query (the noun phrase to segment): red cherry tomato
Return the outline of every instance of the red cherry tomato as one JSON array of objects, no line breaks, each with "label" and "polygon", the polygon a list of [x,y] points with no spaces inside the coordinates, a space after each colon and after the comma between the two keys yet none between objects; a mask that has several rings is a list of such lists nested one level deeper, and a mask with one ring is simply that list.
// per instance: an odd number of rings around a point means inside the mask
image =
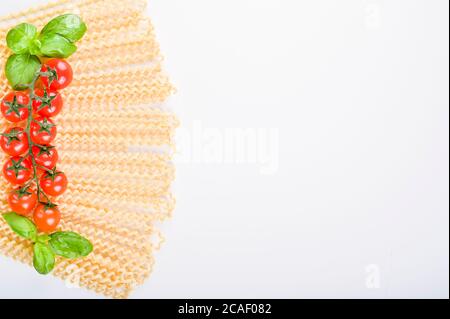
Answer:
[{"label": "red cherry tomato", "polygon": [[69,86],[72,81],[73,77],[73,72],[71,67],[69,63],[64,60],[60,59],[49,59],[42,67],[40,72],[51,72],[53,75],[46,77],[41,76],[41,80],[44,86],[52,90],[61,90]]},{"label": "red cherry tomato", "polygon": [[66,191],[68,182],[66,175],[62,172],[54,170],[52,173],[48,172],[43,174],[40,179],[40,185],[42,189],[47,195],[54,196],[58,196],[62,194]]},{"label": "red cherry tomato", "polygon": [[29,147],[28,138],[23,129],[19,127],[14,127],[7,130],[1,134],[0,141],[0,145],[4,152],[11,156],[18,156],[22,155],[28,151]]},{"label": "red cherry tomato", "polygon": [[37,165],[42,166],[48,169],[53,169],[56,165],[59,157],[56,149],[54,146],[46,145],[42,145],[38,146],[33,146],[32,148],[32,152],[35,159]]},{"label": "red cherry tomato", "polygon": [[32,175],[32,165],[29,159],[24,157],[15,156],[8,159],[3,167],[3,174],[7,181],[13,184],[18,185],[22,185],[29,180]]},{"label": "red cherry tomato", "polygon": [[63,106],[63,101],[61,95],[57,91],[53,91],[45,89],[36,89],[35,94],[38,98],[37,100],[33,100],[33,110],[40,115],[44,117],[53,117],[59,114]]},{"label": "red cherry tomato", "polygon": [[36,192],[28,187],[24,188],[18,188],[14,190],[8,194],[7,201],[12,211],[20,215],[27,216],[32,212],[36,205],[38,200]]},{"label": "red cherry tomato", "polygon": [[4,97],[1,104],[1,112],[6,119],[11,122],[16,123],[24,120],[28,117],[29,113],[28,109],[29,99],[28,94],[21,92],[11,92]]},{"label": "red cherry tomato", "polygon": [[56,206],[47,204],[39,203],[36,208],[33,215],[33,219],[35,224],[39,231],[49,233],[55,231],[61,219],[61,215],[59,210]]},{"label": "red cherry tomato", "polygon": [[44,117],[36,117],[32,122],[30,128],[30,133],[31,139],[34,143],[42,145],[50,144],[54,140],[56,136],[57,131],[56,127],[54,123],[51,119]]}]

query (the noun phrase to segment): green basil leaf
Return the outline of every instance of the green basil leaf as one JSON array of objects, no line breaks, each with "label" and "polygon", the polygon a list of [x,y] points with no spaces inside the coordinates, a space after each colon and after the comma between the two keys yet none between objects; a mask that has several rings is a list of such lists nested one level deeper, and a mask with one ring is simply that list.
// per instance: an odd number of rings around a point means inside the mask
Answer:
[{"label": "green basil leaf", "polygon": [[57,232],[52,234],[49,243],[54,253],[60,256],[71,259],[88,256],[93,250],[93,246],[90,241],[78,234],[74,232]]},{"label": "green basil leaf", "polygon": [[29,53],[30,48],[33,42],[37,36],[37,28],[33,25],[26,23],[22,23],[10,30],[7,35],[6,39],[8,47],[15,53],[18,54]]},{"label": "green basil leaf", "polygon": [[74,53],[77,49],[76,45],[72,43],[64,37],[58,34],[45,34],[40,36],[39,40],[41,45],[39,50],[40,50],[41,55],[48,57],[67,58]]},{"label": "green basil leaf", "polygon": [[66,14],[57,17],[53,19],[42,29],[41,34],[46,35],[54,34],[58,34],[64,37],[72,43],[77,41],[81,39],[84,35],[87,30],[87,26],[86,25],[79,16],[72,14]]},{"label": "green basil leaf", "polygon": [[27,218],[19,215],[13,212],[10,213],[2,214],[7,223],[15,233],[24,238],[34,241],[36,240],[37,233],[37,229],[33,222]]},{"label": "green basil leaf", "polygon": [[34,244],[33,251],[34,251],[33,262],[34,267],[38,273],[45,275],[49,273],[54,269],[55,263],[55,256],[53,252],[48,245],[38,242]]},{"label": "green basil leaf", "polygon": [[41,63],[37,56],[26,54],[14,54],[9,57],[6,64],[5,70],[6,76],[14,90],[23,90],[27,88],[26,84],[27,85],[31,83],[36,73],[40,69]]}]

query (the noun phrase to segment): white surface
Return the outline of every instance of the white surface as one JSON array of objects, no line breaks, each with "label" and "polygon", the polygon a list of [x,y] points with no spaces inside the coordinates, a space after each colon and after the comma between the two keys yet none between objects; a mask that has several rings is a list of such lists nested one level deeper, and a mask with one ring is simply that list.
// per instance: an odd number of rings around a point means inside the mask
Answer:
[{"label": "white surface", "polygon": [[[238,0],[219,1],[197,0],[152,0],[149,8],[166,60],[166,67],[180,92],[169,102],[183,120],[182,139],[191,136],[192,149],[182,145],[175,188],[178,204],[173,220],[164,225],[167,241],[158,256],[153,275],[132,297],[139,298],[251,297],[288,298],[332,297],[337,298],[430,297],[449,298],[449,192],[448,1],[391,0],[300,1]],[[81,289],[69,289],[57,279],[37,276],[31,269],[0,256],[0,297],[89,298],[99,296]],[[198,155],[203,151],[211,153],[225,135],[226,128],[278,129],[278,143],[269,143],[272,165],[256,163],[220,163],[220,154],[211,159]],[[1,14],[45,1],[22,1],[2,0]],[[196,135],[201,125],[204,137]]]}]

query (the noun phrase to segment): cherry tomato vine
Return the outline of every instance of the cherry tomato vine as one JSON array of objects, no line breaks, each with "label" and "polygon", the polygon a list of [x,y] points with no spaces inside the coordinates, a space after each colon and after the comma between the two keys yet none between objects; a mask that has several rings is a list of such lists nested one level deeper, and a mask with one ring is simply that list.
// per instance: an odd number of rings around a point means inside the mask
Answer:
[{"label": "cherry tomato vine", "polygon": [[17,125],[6,130],[0,136],[0,145],[4,152],[10,156],[3,166],[3,176],[13,187],[6,200],[12,211],[2,215],[12,230],[20,236],[33,241],[33,265],[39,273],[46,274],[52,271],[55,265],[55,255],[70,258],[86,257],[94,249],[89,240],[74,232],[57,231],[61,218],[61,212],[53,199],[66,191],[68,183],[65,173],[57,169],[58,152],[52,144],[56,137],[57,127],[52,118],[58,115],[63,107],[63,99],[59,91],[69,86],[72,81],[73,73],[71,66],[64,59],[76,51],[75,43],[86,33],[86,26],[79,16],[68,14],[52,19],[39,34],[34,26],[24,23],[17,26],[8,32],[7,39],[8,46],[14,53],[8,60],[6,66],[6,75],[12,87],[16,90],[7,94],[1,102],[0,110],[6,120]]}]

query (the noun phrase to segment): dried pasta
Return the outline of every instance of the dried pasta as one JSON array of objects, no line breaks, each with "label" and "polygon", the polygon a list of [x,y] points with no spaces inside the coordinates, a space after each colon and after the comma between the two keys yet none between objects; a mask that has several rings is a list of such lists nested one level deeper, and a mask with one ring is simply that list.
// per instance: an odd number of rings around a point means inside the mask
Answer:
[{"label": "dried pasta", "polygon": [[[58,136],[55,144],[61,156],[59,167],[65,171],[70,181],[68,191],[57,200],[62,214],[61,229],[75,231],[90,239],[94,245],[94,252],[86,258],[73,260],[59,259],[53,274],[61,279],[70,281],[103,295],[115,298],[126,298],[136,286],[142,284],[151,272],[154,260],[154,254],[162,240],[157,224],[170,216],[174,208],[175,201],[170,189],[174,176],[174,168],[171,162],[174,145],[173,138],[178,121],[175,115],[160,106],[175,90],[161,66],[162,58],[151,21],[145,15],[146,0],[62,0],[0,18],[0,65],[2,69],[10,52],[4,40],[9,29],[18,23],[28,22],[40,27],[51,18],[66,13],[79,14],[88,25],[88,33],[78,45],[78,50],[69,60],[74,70],[74,80],[71,86],[62,92],[65,104],[62,112],[55,120],[58,125]],[[31,265],[32,259],[31,243],[20,238],[11,231],[4,220],[0,217],[0,253]],[[0,177],[0,212],[9,211],[5,199],[10,186]],[[0,77],[0,96],[4,95],[11,89],[2,71]],[[2,131],[11,126],[2,118],[0,124]],[[6,155],[2,153],[0,157],[1,162],[5,161]]]}]

